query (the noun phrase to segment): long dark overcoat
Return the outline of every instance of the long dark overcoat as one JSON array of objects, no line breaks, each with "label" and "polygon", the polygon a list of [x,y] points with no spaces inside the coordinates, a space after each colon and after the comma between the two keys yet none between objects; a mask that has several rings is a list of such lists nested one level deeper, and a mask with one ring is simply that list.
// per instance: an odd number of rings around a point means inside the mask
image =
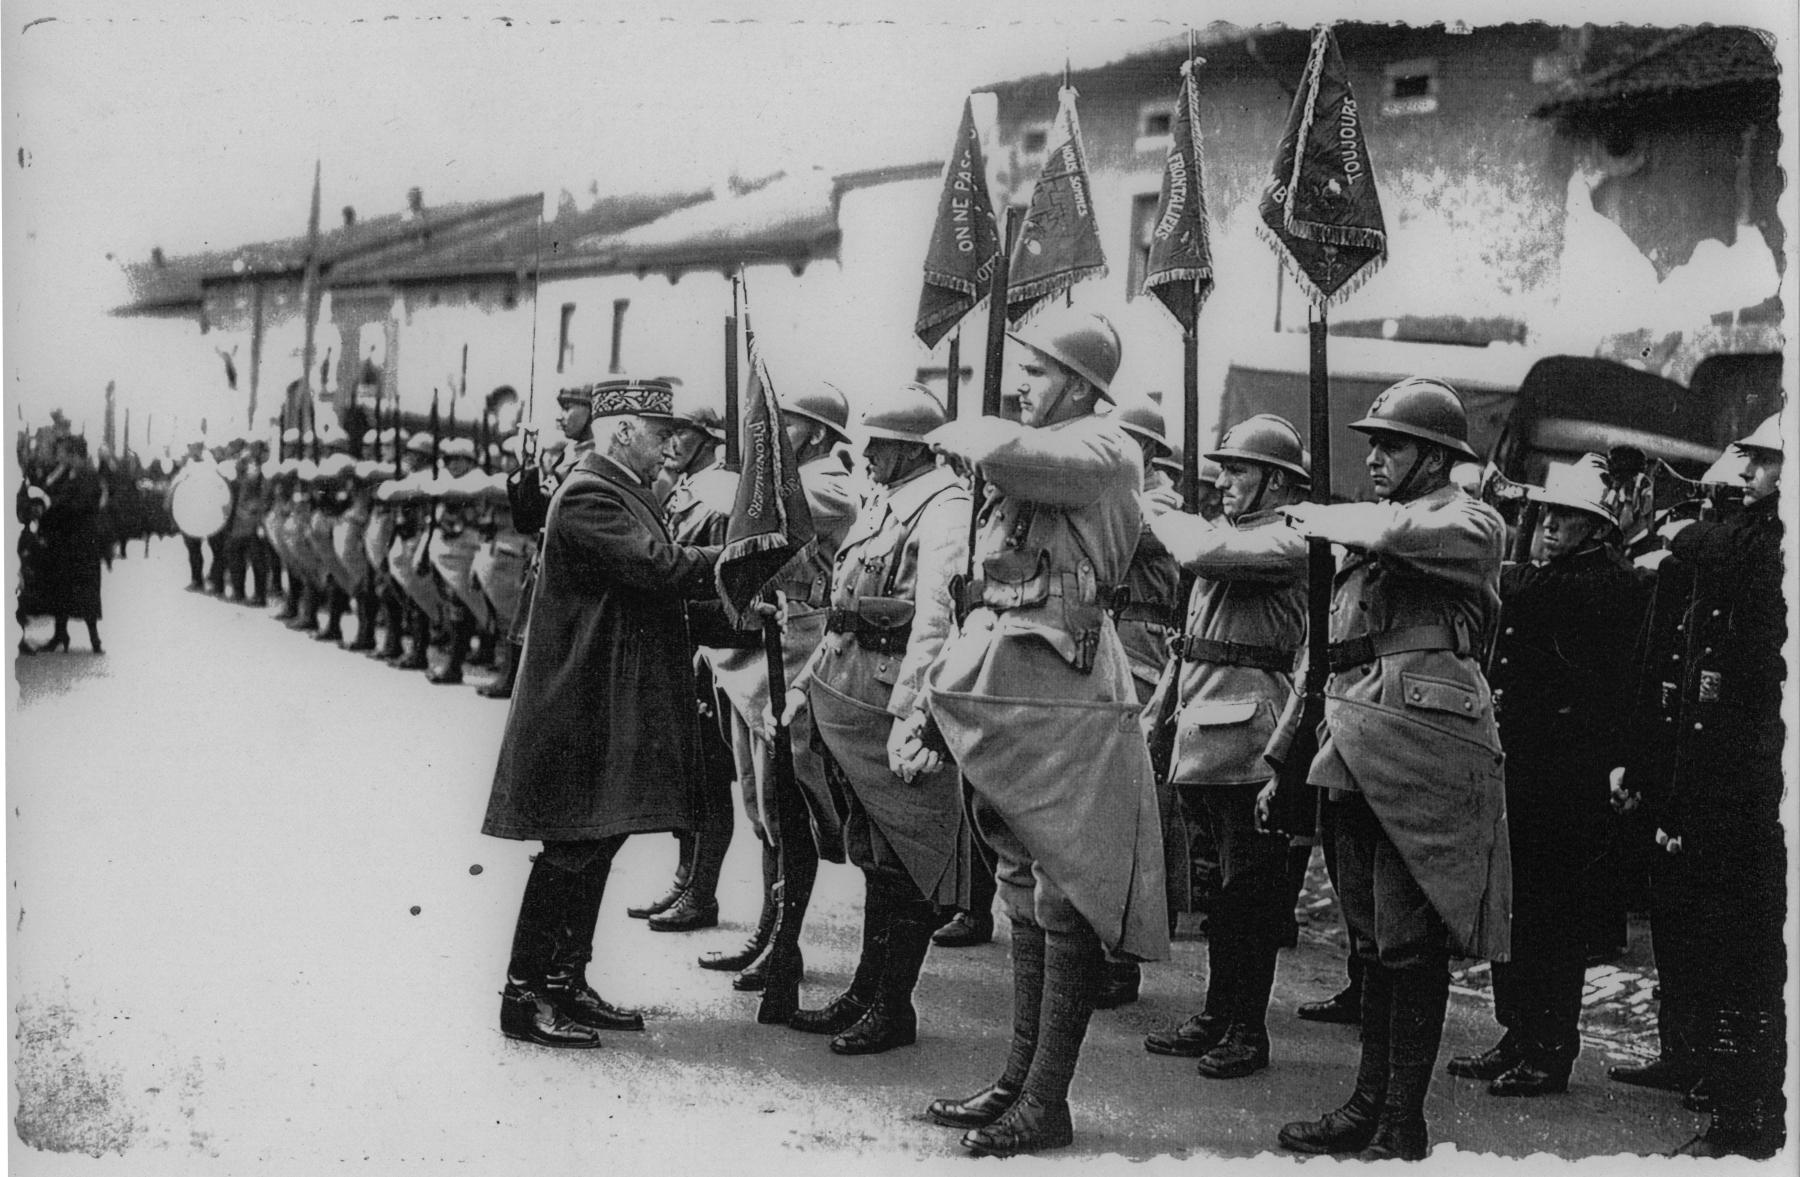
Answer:
[{"label": "long dark overcoat", "polygon": [[590,452],[571,472],[552,499],[544,530],[539,575],[483,832],[497,837],[570,841],[694,827],[698,733],[684,600],[710,597],[717,549],[675,545],[649,492],[609,459]]}]

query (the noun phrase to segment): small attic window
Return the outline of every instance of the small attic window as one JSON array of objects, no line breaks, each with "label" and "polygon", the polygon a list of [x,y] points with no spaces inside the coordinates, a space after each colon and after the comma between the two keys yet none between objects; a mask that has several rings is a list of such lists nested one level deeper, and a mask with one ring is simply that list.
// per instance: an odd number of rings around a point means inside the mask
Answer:
[{"label": "small attic window", "polygon": [[1385,68],[1381,114],[1385,117],[1401,117],[1434,113],[1438,107],[1439,68],[1436,59],[1422,58],[1391,63]]},{"label": "small attic window", "polygon": [[1145,104],[1140,108],[1135,149],[1139,151],[1158,151],[1167,149],[1172,131],[1174,116],[1174,106],[1164,100]]},{"label": "small attic window", "polygon": [[1049,128],[1047,124],[1041,124],[1022,129],[1020,140],[1020,150],[1027,155],[1035,155],[1043,153],[1046,149],[1048,140]]}]

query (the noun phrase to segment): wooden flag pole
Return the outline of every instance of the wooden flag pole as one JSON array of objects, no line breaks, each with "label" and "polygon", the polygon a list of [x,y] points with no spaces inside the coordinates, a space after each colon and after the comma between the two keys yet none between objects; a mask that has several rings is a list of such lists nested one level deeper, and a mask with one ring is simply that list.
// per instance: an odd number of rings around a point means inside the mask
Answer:
[{"label": "wooden flag pole", "polygon": [[[1001,412],[1004,349],[1006,329],[1007,290],[1010,271],[1010,257],[1017,231],[1017,210],[1009,206],[1006,211],[1002,237],[1002,245],[995,263],[988,296],[988,315],[981,414],[985,417],[999,416]],[[973,582],[979,528],[986,482],[977,468],[972,473],[972,499],[965,580]]]},{"label": "wooden flag pole", "polygon": [[739,472],[742,468],[742,444],[740,435],[739,346],[738,342],[742,272],[741,267],[732,273],[732,310],[725,320],[725,397],[724,416],[725,448],[724,466],[728,471]]},{"label": "wooden flag pole", "polygon": [[947,359],[945,412],[948,420],[953,422],[958,418],[961,361],[960,352],[960,341],[961,327],[960,321],[950,337]]},{"label": "wooden flag pole", "polygon": [[[1184,510],[1190,514],[1198,514],[1200,501],[1199,468],[1199,442],[1198,349],[1197,332],[1191,328],[1183,331],[1183,347],[1184,351],[1182,489]],[[1196,281],[1197,294],[1200,282]]]}]

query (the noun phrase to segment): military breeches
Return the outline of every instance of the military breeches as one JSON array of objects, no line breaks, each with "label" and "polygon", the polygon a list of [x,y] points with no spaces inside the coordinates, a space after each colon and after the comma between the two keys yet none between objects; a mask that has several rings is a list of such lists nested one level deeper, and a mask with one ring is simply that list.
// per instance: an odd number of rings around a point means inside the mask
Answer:
[{"label": "military breeches", "polygon": [[1003,816],[977,793],[971,798],[971,811],[978,832],[994,853],[996,889],[1010,919],[1037,925],[1049,933],[1064,935],[1092,934],[1086,921],[1063,890],[1054,883],[1035,860],[1023,841],[1009,828]]},{"label": "military breeches", "polygon": [[1221,934],[1250,943],[1276,947],[1291,922],[1291,901],[1287,870],[1288,841],[1285,836],[1262,833],[1255,828],[1254,811],[1260,784],[1201,786],[1187,789],[1185,800],[1201,809],[1217,850],[1221,872],[1221,888],[1209,922],[1209,934]]},{"label": "military breeches", "polygon": [[1447,928],[1364,798],[1358,793],[1347,793],[1325,802],[1336,848],[1339,898],[1350,933],[1353,951],[1366,965],[1377,964],[1388,968],[1441,967],[1448,963],[1450,941]]}]

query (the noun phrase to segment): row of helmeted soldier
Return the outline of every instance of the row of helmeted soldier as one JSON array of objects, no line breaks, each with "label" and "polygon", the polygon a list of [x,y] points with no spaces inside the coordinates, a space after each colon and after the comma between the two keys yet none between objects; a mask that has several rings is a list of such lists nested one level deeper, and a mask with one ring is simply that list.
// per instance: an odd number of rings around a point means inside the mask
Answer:
[{"label": "row of helmeted soldier", "polygon": [[[1298,1152],[1418,1159],[1430,1150],[1424,1103],[1438,1055],[1453,956],[1494,961],[1499,1045],[1448,1067],[1502,1097],[1565,1091],[1577,1049],[1585,959],[1611,810],[1644,807],[1656,832],[1654,934],[1663,984],[1664,1057],[1614,1079],[1684,1089],[1712,1116],[1694,1151],[1768,1154],[1782,1136],[1785,854],[1779,821],[1782,610],[1776,419],[1731,447],[1746,505],[1729,517],[1665,527],[1649,541],[1643,484],[1592,454],[1531,491],[1543,517],[1528,559],[1506,565],[1507,522],[1454,478],[1475,460],[1459,395],[1442,381],[1413,377],[1386,390],[1351,428],[1367,437],[1371,503],[1309,504],[1309,459],[1292,424],[1267,414],[1234,423],[1208,457],[1216,497],[1199,516],[1181,511],[1159,411],[1113,390],[1122,344],[1104,318],[1058,309],[1013,332],[1006,416],[953,423],[918,385],[875,393],[861,423],[869,493],[859,495],[841,454],[851,437],[847,400],[827,384],[784,398],[782,416],[819,543],[778,577],[788,696],[772,700],[758,632],[725,622],[712,577],[736,487],[718,461],[719,417],[667,381],[617,378],[563,390],[564,427],[584,452],[560,480],[514,476],[514,518],[541,525],[539,579],[484,832],[542,842],[520,907],[500,1019],[511,1038],[586,1049],[644,1019],[601,998],[584,977],[610,861],[630,833],[675,830],[680,864],[670,893],[630,912],[666,932],[712,927],[736,791],[762,845],[763,912],[745,945],[698,961],[761,995],[756,1019],[826,1036],[836,1054],[881,1053],[916,1041],[914,990],[932,943],[984,941],[993,882],[1010,922],[1015,1015],[1008,1056],[989,1086],[927,1109],[975,1154],[1033,1153],[1072,1142],[1068,1090],[1091,1012],[1133,997],[1137,964],[1168,957],[1168,873],[1187,868],[1164,829],[1203,828],[1220,869],[1200,1012],[1144,1043],[1214,1079],[1242,1078],[1270,1064],[1267,1004],[1296,893],[1293,847],[1266,826],[1272,772],[1297,745],[1310,538],[1337,550],[1324,721],[1304,778],[1323,792],[1319,832],[1351,939],[1353,989],[1302,1014],[1361,1023],[1363,1060],[1344,1106],[1273,1134]],[[866,877],[863,942],[850,986],[818,1007],[802,1006],[800,932],[820,860],[853,863]],[[972,470],[982,497],[970,562]],[[795,772],[776,771],[783,731]]]},{"label": "row of helmeted soldier", "polygon": [[[560,391],[561,462],[514,449],[508,478],[484,479],[446,445],[449,478],[387,478],[365,462],[275,463],[257,536],[273,548],[299,622],[332,637],[353,604],[358,645],[382,629],[401,663],[421,664],[434,628],[452,639],[438,676],[460,666],[461,633],[488,631],[517,681],[484,831],[541,842],[519,910],[500,1017],[509,1037],[584,1049],[644,1018],[603,1000],[584,976],[610,863],[627,835],[669,829],[679,841],[674,886],[632,912],[661,933],[716,927],[720,873],[740,802],[762,850],[763,912],[744,946],[699,959],[759,996],[757,1020],[824,1036],[836,1054],[882,1053],[917,1040],[914,992],[931,946],[985,942],[996,891],[1009,921],[1014,994],[1012,1041],[992,1083],[926,1109],[977,1154],[1035,1153],[1073,1141],[1068,1092],[1091,1012],[1132,999],[1139,963],[1168,957],[1170,880],[1188,870],[1188,827],[1203,831],[1219,873],[1199,1012],[1144,1043],[1225,1081],[1270,1065],[1267,1011],[1280,948],[1292,935],[1298,851],[1265,824],[1271,769],[1297,741],[1309,537],[1337,547],[1325,720],[1305,777],[1323,794],[1319,834],[1350,935],[1352,988],[1301,1015],[1362,1024],[1361,1066],[1344,1106],[1271,1134],[1298,1152],[1417,1158],[1430,1150],[1424,1103],[1437,1062],[1452,957],[1494,960],[1499,1045],[1448,1067],[1506,1097],[1564,1091],[1579,1041],[1583,972],[1613,809],[1636,808],[1656,837],[1653,926],[1662,985],[1663,1058],[1614,1079],[1682,1089],[1712,1117],[1696,1151],[1765,1154],[1780,1144],[1785,853],[1778,821],[1782,612],[1775,421],[1735,445],[1747,507],[1646,540],[1642,486],[1595,456],[1551,475],[1530,560],[1505,565],[1506,521],[1453,479],[1473,454],[1461,399],[1439,380],[1395,384],[1351,427],[1368,439],[1371,503],[1308,504],[1309,458],[1292,424],[1265,414],[1234,423],[1208,457],[1210,498],[1198,516],[1180,510],[1172,452],[1155,405],[1113,389],[1122,344],[1104,318],[1056,310],[1014,333],[1005,417],[956,423],[917,385],[874,393],[861,424],[866,492],[842,458],[853,432],[844,395],[822,384],[783,398],[782,415],[819,544],[777,578],[788,697],[771,700],[760,634],[727,621],[712,580],[738,480],[721,466],[721,416],[677,382],[614,377]],[[854,864],[866,878],[862,947],[850,986],[816,1007],[802,1005],[801,929],[820,860]],[[478,615],[429,544],[471,533],[517,551],[519,595]],[[340,523],[361,514],[367,577],[332,576]],[[971,471],[980,474],[981,508],[970,562]],[[412,439],[407,462],[427,465],[430,439]],[[435,609],[409,588],[429,569]],[[490,571],[460,581],[490,594]]]},{"label": "row of helmeted soldier", "polygon": [[[428,432],[405,436],[389,429],[364,433],[357,460],[344,434],[322,431],[320,459],[286,458],[270,461],[265,443],[234,439],[212,453],[196,442],[170,486],[215,472],[230,486],[229,514],[224,529],[205,539],[186,535],[190,589],[255,608],[276,607],[272,615],[293,629],[403,669],[424,671],[431,683],[461,684],[465,667],[489,668],[494,676],[477,689],[484,697],[509,698],[516,648],[512,635],[527,583],[532,539],[513,524],[504,471],[518,466],[519,446],[494,447],[503,472],[482,473],[473,441],[455,437],[436,442]],[[283,447],[306,453],[311,439],[290,428]],[[537,458],[548,465],[561,456],[561,446],[550,446]]]}]

